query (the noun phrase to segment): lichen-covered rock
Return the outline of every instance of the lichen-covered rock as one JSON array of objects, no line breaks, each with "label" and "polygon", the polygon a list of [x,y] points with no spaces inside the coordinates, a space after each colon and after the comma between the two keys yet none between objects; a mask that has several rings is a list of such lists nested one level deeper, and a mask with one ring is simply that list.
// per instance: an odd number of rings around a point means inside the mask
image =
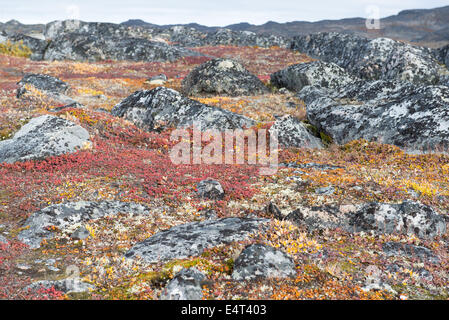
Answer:
[{"label": "lichen-covered rock", "polygon": [[113,60],[148,61],[155,62],[174,61],[182,57],[189,56],[202,56],[202,54],[197,52],[179,47],[175,47],[158,41],[153,41],[147,39],[115,36],[107,37],[108,36],[100,37],[94,34],[76,33],[70,33],[61,36],[52,41],[46,50],[43,58],[50,61],[57,60],[92,61]]},{"label": "lichen-covered rock", "polygon": [[24,288],[25,292],[38,290],[42,288],[47,289],[53,288],[58,291],[66,293],[79,293],[88,292],[95,289],[95,286],[89,283],[85,282],[78,278],[67,278],[69,279],[55,280],[43,280],[35,282],[28,286]]},{"label": "lichen-covered rock", "polygon": [[202,287],[205,281],[206,277],[204,274],[195,268],[185,268],[178,272],[172,280],[168,283],[160,297],[161,300],[200,300],[203,298]]},{"label": "lichen-covered rock", "polygon": [[57,204],[46,207],[34,213],[25,221],[24,226],[26,228],[19,233],[18,237],[23,243],[27,244],[32,248],[38,248],[43,239],[48,239],[53,237],[53,233],[46,228],[52,226],[63,232],[67,232],[70,234],[73,230],[89,220],[115,215],[119,213],[125,213],[133,215],[147,215],[150,211],[146,206],[139,204],[130,202],[108,201],[95,202],[87,201],[82,201],[78,202],[73,202]]},{"label": "lichen-covered rock", "polygon": [[309,85],[327,88],[338,88],[354,82],[356,78],[348,74],[345,70],[334,63],[329,63],[321,61],[313,61],[313,62],[297,64],[288,67],[275,73],[270,76],[270,82],[277,87],[282,88],[286,88],[293,91],[299,91],[304,87]]},{"label": "lichen-covered rock", "polygon": [[269,221],[268,219],[246,218],[240,218],[234,217],[214,220],[207,220],[200,222],[193,222],[175,226],[167,230],[159,232],[144,241],[133,246],[124,256],[128,258],[139,258],[148,263],[156,263],[160,261],[164,261],[176,259],[182,259],[199,255],[205,250],[222,244],[226,244],[247,239],[250,235],[259,231],[263,230],[265,224]]},{"label": "lichen-covered rock", "polygon": [[189,95],[207,94],[235,96],[263,94],[268,92],[268,88],[254,75],[249,72],[243,65],[233,60],[220,58],[208,61],[193,69],[182,82],[183,92]]},{"label": "lichen-covered rock", "polygon": [[365,231],[372,231],[383,234],[412,234],[422,238],[432,238],[445,234],[447,227],[447,218],[439,214],[431,207],[414,201],[407,200],[400,204],[370,203],[361,206],[356,213],[351,215],[349,222],[349,226],[356,232]]},{"label": "lichen-covered rock", "polygon": [[338,144],[344,144],[353,140],[362,139],[399,146],[410,152],[425,152],[431,150],[446,150],[449,146],[449,88],[445,86],[419,86],[404,82],[395,82],[381,80],[370,82],[360,82],[349,85],[339,91],[313,87],[306,87],[300,91],[299,96],[306,104],[307,117],[310,123],[328,135]]},{"label": "lichen-covered rock", "polygon": [[222,130],[249,127],[254,125],[255,121],[246,117],[220,108],[209,106],[193,100],[186,98],[176,91],[165,87],[160,87],[150,90],[137,91],[123,100],[113,108],[112,114],[116,116],[122,117],[133,122],[138,126],[146,130],[154,130],[172,127],[187,127],[192,126],[194,121],[201,124],[201,129],[210,129],[212,128]]},{"label": "lichen-covered rock", "polygon": [[272,35],[267,35],[257,34],[253,32],[249,31],[235,31],[225,28],[221,28],[216,31],[207,34],[202,42],[202,45],[208,45],[212,46],[223,45],[246,46],[255,46],[269,48],[269,47],[278,46],[278,47],[287,48],[290,42],[285,37]]},{"label": "lichen-covered rock", "polygon": [[56,94],[65,94],[69,91],[69,86],[61,80],[55,77],[49,75],[43,74],[27,74],[17,83],[19,87],[17,91],[17,98],[20,98],[27,91],[26,88],[27,85],[31,85],[37,89],[43,91]]},{"label": "lichen-covered rock", "polygon": [[320,139],[314,136],[309,132],[304,124],[300,121],[292,116],[286,115],[275,121],[269,130],[270,134],[276,134],[278,140],[280,144],[286,147],[309,148],[323,148],[323,144]]},{"label": "lichen-covered rock", "polygon": [[200,181],[197,185],[197,192],[198,196],[202,198],[206,198],[215,200],[219,200],[223,198],[225,193],[220,183],[217,181],[213,179],[207,179]]},{"label": "lichen-covered rock", "polygon": [[0,162],[12,163],[18,161],[35,160],[43,159],[52,156],[56,156],[74,152],[80,149],[84,149],[91,146],[90,137],[88,131],[82,127],[68,120],[53,116],[47,115],[34,118],[22,127],[11,139],[0,141]]},{"label": "lichen-covered rock", "polygon": [[333,32],[325,33],[319,33],[294,37],[291,44],[291,48],[327,62],[331,62],[335,63],[358,77],[371,80],[385,79],[409,81],[414,83],[435,84],[439,82],[440,75],[445,72],[445,68],[439,65],[430,49],[412,46],[401,42],[386,38],[367,39],[355,35],[347,34],[342,34]]},{"label": "lichen-covered rock", "polygon": [[282,251],[266,245],[260,244],[254,244],[246,247],[235,261],[232,277],[235,280],[251,280],[263,278],[290,278],[296,276],[295,264],[292,258]]},{"label": "lichen-covered rock", "polygon": [[0,244],[8,244],[9,242],[4,236],[0,235]]},{"label": "lichen-covered rock", "polygon": [[429,262],[435,264],[439,263],[440,259],[429,249],[425,247],[406,243],[394,242],[387,242],[382,245],[382,249],[386,256],[391,257],[396,257],[405,256],[414,259],[416,259],[422,262]]},{"label": "lichen-covered rock", "polygon": [[404,234],[415,235],[424,239],[444,235],[447,229],[447,217],[437,213],[432,207],[413,201],[407,200],[400,204],[392,204],[372,202],[356,206],[329,206],[313,207],[309,208],[305,207],[301,207],[288,214],[285,219],[306,227],[310,230],[333,229],[340,228],[349,232],[368,232],[372,231],[378,234]]},{"label": "lichen-covered rock", "polygon": [[15,34],[8,37],[8,40],[15,43],[21,42],[22,43],[32,51],[32,53],[30,57],[31,60],[42,60],[43,58],[44,53],[48,45],[48,41],[40,39],[39,39],[22,34]]}]

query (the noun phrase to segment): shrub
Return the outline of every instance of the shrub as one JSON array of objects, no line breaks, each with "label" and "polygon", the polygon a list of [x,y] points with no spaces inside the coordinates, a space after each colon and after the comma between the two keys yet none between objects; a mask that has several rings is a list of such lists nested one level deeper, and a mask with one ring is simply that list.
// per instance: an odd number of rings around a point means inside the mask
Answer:
[{"label": "shrub", "polygon": [[3,43],[0,43],[0,54],[3,54],[13,56],[29,58],[31,56],[32,52],[30,48],[23,44],[23,41],[21,41],[14,43],[9,40]]}]

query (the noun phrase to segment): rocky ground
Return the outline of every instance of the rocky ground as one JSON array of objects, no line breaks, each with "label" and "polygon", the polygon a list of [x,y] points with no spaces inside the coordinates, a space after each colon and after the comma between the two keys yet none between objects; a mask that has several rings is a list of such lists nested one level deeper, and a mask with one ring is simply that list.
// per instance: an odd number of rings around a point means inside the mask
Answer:
[{"label": "rocky ground", "polygon": [[[292,48],[218,45],[181,48],[173,46],[167,59],[148,61],[117,60],[117,54],[93,61],[37,61],[22,57],[0,54],[0,299],[449,299],[449,236],[447,227],[449,204],[449,104],[445,53],[384,41],[373,42],[332,34],[311,38],[296,38]],[[175,143],[169,139],[174,127],[188,127],[196,119],[209,128],[264,128],[280,136],[279,168],[274,175],[259,175],[260,165],[174,164],[168,154]],[[362,54],[350,53],[355,44]],[[331,36],[334,46],[319,44],[328,42]],[[344,48],[347,56],[337,55]],[[372,52],[368,60],[363,52]]]}]

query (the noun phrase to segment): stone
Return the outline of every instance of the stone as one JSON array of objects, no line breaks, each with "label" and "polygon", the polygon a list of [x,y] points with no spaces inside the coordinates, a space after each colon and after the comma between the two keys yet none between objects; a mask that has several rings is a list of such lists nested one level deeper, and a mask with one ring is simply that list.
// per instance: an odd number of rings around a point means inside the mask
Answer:
[{"label": "stone", "polygon": [[81,227],[80,227],[72,233],[71,238],[75,240],[83,240],[87,239],[90,235],[90,232],[83,226]]},{"label": "stone", "polygon": [[165,84],[166,81],[168,80],[166,75],[164,74],[158,74],[160,75],[153,76],[147,79],[146,82],[150,85],[160,85],[158,86]]},{"label": "stone", "polygon": [[284,218],[281,211],[274,203],[270,202],[264,209],[265,213],[269,214],[269,215],[275,219],[279,220],[283,220]]},{"label": "stone", "polygon": [[292,258],[282,251],[266,245],[260,244],[254,244],[246,247],[235,261],[232,277],[235,280],[253,280],[263,278],[293,278],[296,274],[295,265]]},{"label": "stone", "polygon": [[334,63],[345,69],[357,77],[369,80],[377,80],[381,79],[407,81],[415,83],[430,84],[438,84],[440,76],[448,71],[439,64],[431,50],[425,48],[414,46],[398,41],[386,38],[367,39],[356,35],[331,32],[323,32],[307,35],[297,36],[293,38],[290,48],[307,54],[311,57]]},{"label": "stone", "polygon": [[217,181],[213,179],[208,179],[200,181],[197,185],[197,193],[200,198],[206,198],[214,200],[220,200],[224,198],[225,193],[220,183]]},{"label": "stone", "polygon": [[202,291],[202,287],[205,282],[206,276],[196,268],[192,267],[193,268],[184,268],[179,272],[175,276],[168,284],[161,295],[160,300],[201,300],[203,297]]},{"label": "stone", "polygon": [[2,235],[0,235],[0,245],[4,244],[8,244],[10,242]]},{"label": "stone", "polygon": [[204,94],[235,96],[243,96],[264,94],[269,92],[268,88],[254,75],[249,72],[244,66],[234,60],[218,58],[206,62],[197,67],[188,74],[182,81],[182,92],[187,95],[192,95],[192,96]]},{"label": "stone", "polygon": [[379,81],[362,82],[351,84],[343,89],[334,91],[310,86],[303,88],[298,96],[305,101],[308,121],[320,131],[325,133],[331,137],[336,144],[344,144],[353,140],[364,139],[381,143],[396,145],[411,153],[421,153],[433,150],[447,150],[449,146],[449,88],[445,86],[418,86],[410,83],[379,80]]},{"label": "stone", "polygon": [[43,280],[35,282],[28,286],[23,289],[26,291],[33,291],[41,289],[39,288],[49,289],[53,287],[55,290],[60,291],[66,293],[79,293],[88,292],[95,289],[94,285],[84,282],[77,278],[67,278],[69,279],[55,280]]},{"label": "stone", "polygon": [[276,120],[274,124],[270,127],[269,132],[271,134],[276,134],[279,143],[286,147],[309,148],[313,148],[320,149],[324,147],[320,139],[312,135],[312,133],[308,131],[306,127],[302,122],[295,118],[289,115],[286,115]]},{"label": "stone", "polygon": [[97,219],[107,216],[117,215],[119,213],[126,213],[134,215],[146,215],[150,213],[149,209],[145,206],[140,204],[130,202],[108,201],[80,201],[78,202],[71,202],[52,205],[33,213],[24,223],[24,227],[28,227],[19,233],[18,239],[32,248],[39,248],[43,239],[50,239],[54,237],[53,233],[46,228],[50,226],[54,226],[63,232],[73,233],[70,229],[76,228],[79,225],[90,220]]},{"label": "stone", "polygon": [[28,85],[34,86],[36,89],[47,92],[57,94],[65,94],[69,91],[69,86],[61,80],[55,77],[49,75],[43,74],[27,74],[18,82],[19,88],[17,91],[17,98],[20,98],[23,94],[27,92],[26,87]]},{"label": "stone", "polygon": [[90,136],[87,130],[80,126],[68,120],[50,115],[45,115],[32,119],[19,130],[11,139],[0,141],[0,162],[13,163],[17,161],[37,160],[41,160],[51,156],[56,156],[76,152],[77,150],[84,149],[91,147]]},{"label": "stone", "polygon": [[264,229],[264,225],[269,221],[268,219],[248,218],[242,218],[232,217],[213,220],[207,220],[200,222],[193,222],[175,226],[167,230],[159,232],[147,239],[133,246],[125,255],[126,258],[133,259],[140,258],[147,263],[154,263],[176,259],[182,259],[200,255],[205,250],[222,244],[226,244],[247,239],[250,235]]},{"label": "stone", "polygon": [[149,130],[156,130],[173,127],[179,128],[192,126],[194,122],[199,123],[202,130],[207,129],[215,129],[222,130],[227,129],[248,128],[254,125],[255,121],[244,116],[219,108],[206,105],[183,96],[175,90],[163,87],[158,87],[151,90],[138,91],[123,100],[112,109],[112,115],[122,117],[132,122],[142,129]]},{"label": "stone", "polygon": [[409,258],[416,259],[422,262],[429,262],[433,264],[437,264],[440,263],[440,259],[429,249],[424,247],[411,244],[402,243],[396,242],[387,242],[382,245],[382,249],[386,256],[390,257],[399,256],[399,257],[404,256]]},{"label": "stone", "polygon": [[321,195],[331,195],[335,193],[335,188],[331,186],[327,186],[329,187],[316,188],[315,191],[315,193]]},{"label": "stone", "polygon": [[327,88],[339,88],[354,82],[356,78],[348,74],[344,69],[333,63],[329,63],[321,61],[315,61],[311,62],[292,65],[271,75],[270,80],[271,84],[279,88],[286,88],[292,91],[299,91],[304,87],[309,85]]},{"label": "stone", "polygon": [[32,51],[32,53],[30,57],[31,60],[42,60],[43,56],[44,53],[48,45],[48,41],[41,39],[37,39],[37,38],[22,34],[13,34],[15,35],[10,35],[8,38],[11,42],[16,43],[20,42],[27,47]]}]

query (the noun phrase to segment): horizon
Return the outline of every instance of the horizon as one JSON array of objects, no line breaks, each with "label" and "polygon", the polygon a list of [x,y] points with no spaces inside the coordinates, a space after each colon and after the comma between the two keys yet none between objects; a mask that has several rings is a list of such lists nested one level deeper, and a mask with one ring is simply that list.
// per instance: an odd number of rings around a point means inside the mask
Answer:
[{"label": "horizon", "polygon": [[[133,0],[128,1],[126,8],[116,0],[107,1],[89,1],[85,0],[73,1],[58,1],[44,0],[39,3],[28,3],[24,0],[18,0],[13,3],[1,1],[2,9],[0,13],[0,20],[3,24],[14,19],[23,24],[44,24],[57,20],[77,19],[88,22],[101,22],[120,23],[130,20],[139,20],[158,25],[185,24],[195,23],[211,27],[222,27],[234,24],[245,23],[256,25],[261,25],[269,22],[284,23],[299,21],[312,22],[357,18],[373,18],[373,13],[377,19],[395,15],[404,10],[423,9],[434,9],[449,5],[446,1],[432,0],[426,2],[414,0],[401,1],[373,0],[375,1],[364,0],[360,1],[342,0],[338,8],[331,7],[331,0],[320,0],[302,6],[300,1],[282,1],[275,4],[265,0],[261,1],[248,1],[239,5],[236,0],[229,0],[226,5],[215,3],[201,3],[201,1],[191,1],[189,6],[179,0],[165,0],[165,6],[155,1]],[[236,6],[240,6],[240,11],[234,11]]]}]

